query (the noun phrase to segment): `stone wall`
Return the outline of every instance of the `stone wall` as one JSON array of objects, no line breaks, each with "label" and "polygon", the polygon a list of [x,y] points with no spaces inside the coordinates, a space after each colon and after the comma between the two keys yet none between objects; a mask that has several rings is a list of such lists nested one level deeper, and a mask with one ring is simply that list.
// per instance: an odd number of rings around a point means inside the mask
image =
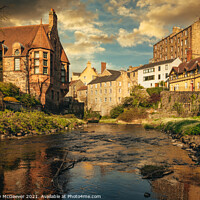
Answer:
[{"label": "stone wall", "polygon": [[168,91],[165,91],[161,92],[161,107],[162,111],[166,113],[169,112],[176,110],[175,107],[179,106],[181,110],[180,111],[181,113],[179,114],[183,114],[187,116],[197,115],[200,111],[200,92],[187,92],[181,91],[183,92]]}]

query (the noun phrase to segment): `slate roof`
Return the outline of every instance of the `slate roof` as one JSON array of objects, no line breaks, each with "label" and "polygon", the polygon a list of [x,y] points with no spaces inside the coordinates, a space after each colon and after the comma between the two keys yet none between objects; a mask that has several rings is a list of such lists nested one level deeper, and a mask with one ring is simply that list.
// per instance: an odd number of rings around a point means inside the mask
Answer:
[{"label": "slate roof", "polygon": [[80,76],[81,74],[82,73],[75,72],[71,73],[75,76]]},{"label": "slate roof", "polygon": [[198,57],[198,58],[190,60],[189,62],[185,62],[181,63],[178,67],[173,67],[172,70],[173,70],[178,74],[180,74],[184,72],[185,71],[191,71],[195,69],[199,66],[200,68],[200,57]]},{"label": "slate roof", "polygon": [[159,65],[167,64],[173,62],[176,58],[175,59],[171,59],[163,61],[161,61],[153,63],[146,64],[135,70],[133,71],[135,71],[139,70],[153,67]]},{"label": "slate roof", "polygon": [[107,70],[112,74],[110,75],[97,77],[89,83],[88,84],[88,85],[93,84],[105,82],[115,81],[121,74],[121,73],[120,71],[112,70]]},{"label": "slate roof", "polygon": [[78,91],[87,90],[87,86],[83,86],[81,87],[76,91]]}]

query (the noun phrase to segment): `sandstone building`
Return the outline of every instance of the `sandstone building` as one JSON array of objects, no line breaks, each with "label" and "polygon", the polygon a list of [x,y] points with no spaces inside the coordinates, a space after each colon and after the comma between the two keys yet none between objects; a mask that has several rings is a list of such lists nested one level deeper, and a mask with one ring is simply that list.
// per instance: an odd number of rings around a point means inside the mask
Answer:
[{"label": "sandstone building", "polygon": [[96,69],[91,66],[91,62],[89,60],[85,69],[84,69],[82,73],[73,72],[72,75],[72,79],[71,79],[72,81],[76,80],[80,80],[86,85],[95,78],[98,74],[96,70]]},{"label": "sandstone building", "polygon": [[52,107],[52,105],[57,107],[62,101],[68,91],[69,79],[69,62],[61,43],[58,35],[57,24],[57,16],[54,10],[52,8],[49,14],[49,24],[42,24],[42,20],[39,25],[34,25],[11,27],[6,27],[0,28],[0,39],[1,43],[0,54],[0,59],[3,63],[3,82],[10,82],[15,84],[25,93],[29,93],[37,97],[43,105]]},{"label": "sandstone building", "polygon": [[164,38],[160,41],[155,44],[153,48],[153,62],[157,62],[172,59],[179,57],[180,58],[182,62],[188,61],[192,58],[196,58],[200,56],[200,48],[199,44],[200,38],[200,19],[194,23],[186,28],[184,29],[178,28],[180,27],[175,27],[173,28],[173,32],[168,36]]},{"label": "sandstone building", "polygon": [[133,83],[130,78],[130,74],[125,71],[119,71],[106,69],[106,64],[102,62],[101,74],[93,80],[88,84],[88,94],[87,107],[93,111],[95,111],[99,112],[102,116],[109,115],[111,109],[121,103],[124,97],[130,96],[131,87],[133,86]]},{"label": "sandstone building", "polygon": [[190,62],[185,62],[181,63],[178,67],[173,67],[169,75],[170,92],[171,91],[200,91],[200,57],[195,59],[190,60]]}]

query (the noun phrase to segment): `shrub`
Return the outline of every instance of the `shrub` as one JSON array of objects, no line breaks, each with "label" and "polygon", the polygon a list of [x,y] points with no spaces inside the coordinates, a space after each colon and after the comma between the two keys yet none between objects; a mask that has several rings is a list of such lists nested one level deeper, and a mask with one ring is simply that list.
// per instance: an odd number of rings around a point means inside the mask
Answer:
[{"label": "shrub", "polygon": [[12,97],[4,97],[3,101],[4,99],[4,101],[15,102],[19,102],[16,98]]},{"label": "shrub", "polygon": [[147,90],[146,90],[151,97],[153,94],[160,94],[163,90],[165,88],[161,87],[156,87],[154,88],[147,88]]},{"label": "shrub", "polygon": [[91,118],[95,118],[99,120],[101,117],[101,115],[97,112],[89,110],[87,110],[84,114],[84,119],[86,120]]},{"label": "shrub", "polygon": [[131,122],[133,120],[139,119],[143,119],[147,117],[147,114],[144,108],[140,108],[134,107],[136,108],[132,108],[128,110],[125,110],[123,113],[119,115],[118,119],[121,120],[125,121],[126,122]]},{"label": "shrub", "polygon": [[118,106],[113,108],[110,112],[111,119],[112,118],[117,118],[120,114],[124,112],[124,109],[122,105],[120,105]]},{"label": "shrub", "polygon": [[176,102],[173,107],[174,110],[177,111],[178,114],[180,115],[184,113],[184,111],[183,104],[179,103]]},{"label": "shrub", "polygon": [[6,98],[6,96],[12,97],[16,97],[15,98],[19,96],[20,95],[20,91],[18,87],[15,85],[11,83],[0,82],[0,90]]},{"label": "shrub", "polygon": [[34,97],[29,94],[23,94],[19,96],[18,99],[19,101],[25,105],[25,106],[30,108],[34,106],[39,105],[41,104],[39,100],[38,100]]}]

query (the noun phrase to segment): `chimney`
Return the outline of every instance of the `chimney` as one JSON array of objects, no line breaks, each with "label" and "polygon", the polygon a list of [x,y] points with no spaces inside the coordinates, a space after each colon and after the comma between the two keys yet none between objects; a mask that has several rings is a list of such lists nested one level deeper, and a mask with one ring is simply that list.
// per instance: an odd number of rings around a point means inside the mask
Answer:
[{"label": "chimney", "polygon": [[173,33],[175,33],[175,34],[181,31],[182,29],[179,27],[173,27]]},{"label": "chimney", "polygon": [[106,68],[106,62],[101,62],[101,75],[103,73]]},{"label": "chimney", "polygon": [[91,63],[92,62],[88,61],[87,65],[87,69],[88,67],[91,68]]},{"label": "chimney", "polygon": [[192,51],[190,47],[187,51],[187,62],[189,62],[192,58]]},{"label": "chimney", "polygon": [[53,8],[52,7],[49,13],[49,31],[51,31],[53,27],[56,27],[57,29],[57,16]]}]

